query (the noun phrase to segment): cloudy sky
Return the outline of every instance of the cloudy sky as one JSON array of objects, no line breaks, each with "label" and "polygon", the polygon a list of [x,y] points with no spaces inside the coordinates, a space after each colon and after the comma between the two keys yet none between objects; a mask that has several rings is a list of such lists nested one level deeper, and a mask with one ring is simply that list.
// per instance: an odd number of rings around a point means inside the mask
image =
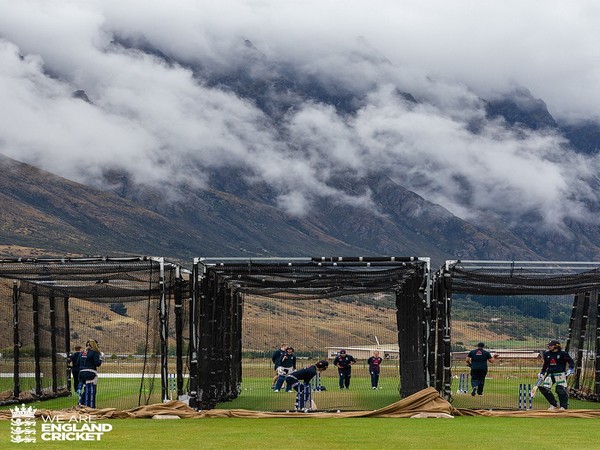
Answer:
[{"label": "cloudy sky", "polygon": [[[280,205],[292,214],[306,214],[313,200],[323,196],[371,207],[370,194],[352,197],[337,191],[329,182],[332,176],[343,172],[360,179],[385,166],[397,181],[463,218],[475,220],[484,210],[515,221],[532,210],[540,213],[549,227],[560,227],[566,215],[584,220],[591,219],[583,204],[597,197],[588,184],[598,171],[599,158],[576,155],[565,148],[563,138],[546,132],[517,134],[485,118],[479,97],[492,98],[522,86],[544,101],[556,120],[571,121],[600,118],[600,1],[511,0],[438,0],[390,1],[175,0],[150,2],[138,0],[0,0],[0,152],[74,180],[99,185],[106,169],[126,169],[137,182],[164,186],[176,197],[180,181],[200,187],[211,183],[204,169],[222,166],[242,167],[251,176],[278,188]],[[239,62],[240,43],[248,38],[268,60],[292,64],[300,71],[362,93],[369,100],[350,118],[323,104],[303,104],[274,129],[266,116],[249,101],[207,86],[186,67],[199,64],[224,70]],[[170,57],[174,64],[114,45],[114,38],[143,40]],[[417,107],[392,94],[397,87],[421,100]],[[481,132],[473,135],[466,125],[474,120],[484,121]],[[71,97],[78,88],[85,90],[92,104]]]}]

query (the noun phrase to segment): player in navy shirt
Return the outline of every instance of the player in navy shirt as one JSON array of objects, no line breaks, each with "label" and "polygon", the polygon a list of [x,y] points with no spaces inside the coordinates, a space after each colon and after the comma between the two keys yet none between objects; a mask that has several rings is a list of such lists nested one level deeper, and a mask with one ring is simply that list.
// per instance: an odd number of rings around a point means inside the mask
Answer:
[{"label": "player in navy shirt", "polygon": [[315,364],[299,370],[293,372],[286,377],[286,382],[288,386],[297,391],[299,383],[302,382],[305,384],[309,384],[312,379],[316,376],[317,372],[321,372],[327,369],[329,364],[326,360],[321,360]]},{"label": "player in navy shirt", "polygon": [[275,374],[272,381],[272,389],[275,389],[275,387],[279,374],[277,370],[278,366],[278,363],[281,358],[285,353],[288,346],[288,344],[282,343],[278,349],[276,349],[272,355],[272,361],[274,365]]},{"label": "player in navy shirt", "polygon": [[96,391],[98,379],[98,374],[97,369],[102,363],[103,354],[99,349],[97,342],[93,339],[89,339],[86,343],[86,347],[79,357],[80,368],[79,377],[79,385],[81,388],[80,392],[79,405],[87,406],[92,408],[96,408]]},{"label": "player in navy shirt", "polygon": [[[548,351],[543,352],[543,366],[538,376],[539,380],[544,380],[538,389],[550,404],[550,410],[558,408],[558,403],[551,391],[552,385],[556,384],[556,392],[560,405],[560,409],[568,409],[568,394],[566,388],[566,377],[572,375],[574,370],[574,362],[571,356],[567,352],[562,350],[559,340],[552,340],[547,344]],[[569,367],[567,370],[567,363]]]},{"label": "player in navy shirt", "polygon": [[382,359],[379,355],[379,351],[375,350],[372,356],[367,360],[369,367],[369,372],[371,376],[371,383],[372,389],[377,389],[380,373],[380,367]]},{"label": "player in navy shirt", "polygon": [[334,360],[333,364],[338,368],[339,380],[339,385],[340,389],[349,389],[351,374],[351,366],[357,362],[351,355],[347,354],[345,350],[341,349],[339,353]]},{"label": "player in navy shirt", "polygon": [[320,360],[316,364],[296,371],[290,374],[286,377],[286,384],[297,392],[295,407],[297,411],[313,409],[313,405],[310,382],[317,374],[327,369],[329,363],[324,360]]},{"label": "player in navy shirt", "polygon": [[78,394],[80,389],[79,384],[80,359],[82,351],[82,347],[78,344],[75,348],[75,353],[70,354],[67,360],[73,377],[75,390]]},{"label": "player in navy shirt", "polygon": [[492,356],[492,354],[484,349],[485,345],[483,342],[477,343],[477,349],[471,350],[466,358],[467,365],[471,367],[471,383],[472,389],[471,394],[472,396],[479,395],[483,395],[484,384],[488,369],[488,362],[492,363],[499,357],[497,354]]},{"label": "player in navy shirt", "polygon": [[[296,357],[294,354],[294,349],[291,347],[287,347],[286,351],[280,358],[277,364],[278,379],[277,380],[274,391],[277,392],[281,389],[287,375],[295,371],[296,367]],[[288,383],[287,388],[287,392],[291,391],[291,387]]]}]

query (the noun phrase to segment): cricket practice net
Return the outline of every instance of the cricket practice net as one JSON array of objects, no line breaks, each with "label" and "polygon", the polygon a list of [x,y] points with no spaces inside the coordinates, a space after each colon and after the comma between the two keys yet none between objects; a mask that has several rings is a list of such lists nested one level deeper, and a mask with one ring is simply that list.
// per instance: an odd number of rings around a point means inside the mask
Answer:
[{"label": "cricket practice net", "polygon": [[[428,365],[429,321],[426,312],[429,260],[413,257],[345,258],[280,258],[274,259],[198,258],[194,264],[193,309],[198,311],[196,358],[192,357],[190,373],[190,404],[202,409],[221,408],[242,408],[267,411],[289,410],[294,408],[294,395],[282,384],[280,393],[272,390],[277,378],[271,357],[282,343],[294,349],[296,370],[326,359],[330,367],[313,381],[313,399],[321,410],[365,410],[385,406],[426,387],[429,379]],[[349,389],[341,389],[338,371],[333,362],[341,348],[354,358]],[[380,377],[375,387],[370,376],[368,360],[377,350],[382,360]]]},{"label": "cricket practice net", "polygon": [[[570,408],[598,408],[600,397],[600,264],[585,262],[466,261],[449,261],[433,276],[432,303],[445,304],[451,318],[439,356],[443,363],[444,371],[438,373],[437,383],[438,390],[457,407],[479,409],[546,409],[549,403],[540,395],[530,397],[543,363],[542,354],[550,340],[557,339],[575,361],[575,373],[567,378]],[[485,343],[485,350],[500,357],[489,364],[483,395],[473,395],[470,371],[465,362],[466,355],[480,342]]]},{"label": "cricket practice net", "polygon": [[189,301],[183,299],[188,283],[183,278],[179,267],[160,258],[138,257],[134,258],[88,258],[0,260],[0,303],[2,310],[2,343],[0,362],[0,405],[63,398],[57,406],[75,406],[77,381],[72,379],[67,357],[89,339],[96,339],[104,356],[99,372],[97,406],[126,408],[160,401],[183,394],[189,336]]}]

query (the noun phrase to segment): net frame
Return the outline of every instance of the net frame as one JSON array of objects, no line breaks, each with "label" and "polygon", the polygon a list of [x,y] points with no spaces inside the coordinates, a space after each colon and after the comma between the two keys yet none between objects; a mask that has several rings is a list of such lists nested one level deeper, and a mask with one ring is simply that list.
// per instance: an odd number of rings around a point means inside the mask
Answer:
[{"label": "net frame", "polygon": [[[139,256],[132,257],[64,258],[20,258],[0,259],[0,279],[12,280],[13,376],[12,398],[2,399],[1,404],[8,404],[53,398],[71,395],[70,374],[65,378],[57,374],[69,372],[65,361],[58,361],[57,356],[62,350],[66,356],[70,354],[70,334],[69,300],[73,298],[96,303],[131,302],[155,298],[158,310],[158,331],[160,343],[160,390],[163,401],[169,400],[169,365],[168,361],[169,317],[171,310],[175,313],[176,357],[176,383],[178,396],[184,395],[184,334],[183,320],[186,300],[184,296],[190,285],[184,279],[185,271],[179,265],[165,261],[162,257]],[[22,398],[20,356],[22,342],[20,330],[26,317],[19,315],[19,306],[23,301],[23,296],[32,296],[32,316],[35,384],[33,396],[29,398]],[[49,320],[51,353],[50,357],[51,389],[42,388],[42,376],[39,334],[39,316],[40,301],[49,308]],[[145,359],[138,405],[143,404],[142,395],[146,364]],[[58,348],[56,338],[60,334],[64,348]],[[57,332],[57,316],[62,332]]]},{"label": "net frame", "polygon": [[[430,259],[422,257],[393,257],[235,258],[206,257],[194,259],[192,274],[192,302],[190,324],[198,324],[190,333],[193,344],[190,349],[190,406],[199,409],[212,409],[217,403],[234,399],[239,395],[242,376],[241,355],[241,323],[243,311],[242,295],[260,289],[260,294],[280,299],[282,293],[293,292],[306,298],[318,298],[339,296],[350,293],[364,292],[369,289],[374,292],[393,288],[396,293],[396,307],[403,301],[403,307],[414,315],[397,313],[397,319],[400,353],[405,355],[401,359],[402,395],[409,395],[430,385],[435,366],[429,359],[435,348],[437,335],[431,331],[430,284]],[[338,282],[340,273],[346,269],[355,270],[360,269],[383,272],[377,283],[357,285],[355,276],[341,276],[343,281],[334,285],[331,281],[336,277],[327,277],[334,269]],[[406,268],[406,276],[400,279],[388,280],[387,286],[382,280],[391,276],[385,273],[387,267]],[[308,279],[300,274],[299,269],[321,271],[321,277]]]},{"label": "net frame", "polygon": [[[451,345],[451,316],[450,311],[452,294],[503,295],[517,296],[530,294],[541,295],[574,295],[565,350],[574,352],[575,374],[569,380],[569,395],[575,398],[600,401],[600,263],[586,261],[495,261],[473,260],[448,260],[433,276],[433,302],[444,305],[448,312],[447,316],[448,322],[444,328],[443,337],[444,344],[437,356],[440,365],[435,386],[445,399],[452,400]],[[595,364],[593,370],[594,376],[592,392],[581,390],[584,343],[589,342],[593,340]],[[587,321],[590,314],[594,315],[596,325],[594,337],[586,335]]]}]

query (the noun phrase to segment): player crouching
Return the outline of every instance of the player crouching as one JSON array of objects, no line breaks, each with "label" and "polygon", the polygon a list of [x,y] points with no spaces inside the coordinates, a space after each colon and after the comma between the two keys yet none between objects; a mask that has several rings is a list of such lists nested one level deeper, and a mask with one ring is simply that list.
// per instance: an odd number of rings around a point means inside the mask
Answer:
[{"label": "player crouching", "polygon": [[317,408],[315,403],[312,399],[312,395],[311,391],[310,382],[317,374],[322,372],[327,369],[329,363],[322,359],[315,364],[296,371],[290,374],[286,377],[286,381],[287,385],[297,392],[295,407],[296,411],[302,411],[306,412],[316,410]]}]

